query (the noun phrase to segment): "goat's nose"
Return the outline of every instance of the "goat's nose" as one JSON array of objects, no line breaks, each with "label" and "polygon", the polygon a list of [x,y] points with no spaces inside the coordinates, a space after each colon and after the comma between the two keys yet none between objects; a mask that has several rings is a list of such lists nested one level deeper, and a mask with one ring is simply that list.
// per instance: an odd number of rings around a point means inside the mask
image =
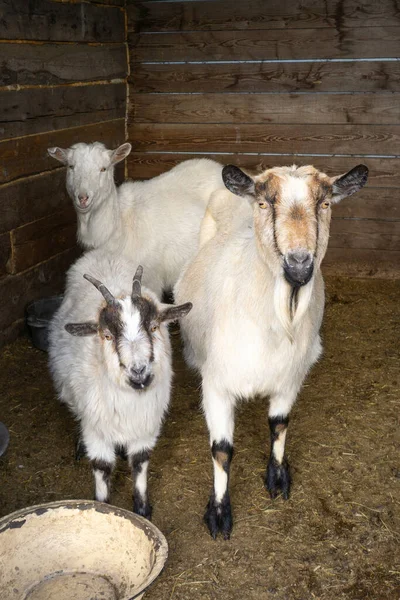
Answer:
[{"label": "goat's nose", "polygon": [[286,255],[283,266],[286,279],[290,284],[295,286],[304,285],[311,279],[313,272],[313,256],[307,250],[300,250],[298,251],[290,252]]},{"label": "goat's nose", "polygon": [[298,268],[305,268],[310,265],[312,261],[312,257],[310,253],[306,251],[299,251],[295,252],[291,252],[287,254],[286,260],[289,265]]},{"label": "goat's nose", "polygon": [[140,379],[144,374],[146,369],[146,366],[142,366],[144,367],[133,367],[131,368],[131,372],[132,376],[136,377]]},{"label": "goat's nose", "polygon": [[78,198],[79,202],[82,207],[86,207],[89,198],[87,194],[84,194],[82,193],[78,195]]}]

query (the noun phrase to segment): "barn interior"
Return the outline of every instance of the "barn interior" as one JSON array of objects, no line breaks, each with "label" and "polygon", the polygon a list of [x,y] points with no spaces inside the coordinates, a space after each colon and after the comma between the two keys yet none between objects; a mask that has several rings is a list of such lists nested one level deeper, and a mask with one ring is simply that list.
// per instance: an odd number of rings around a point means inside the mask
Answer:
[{"label": "barn interior", "polygon": [[[169,540],[169,558],[163,573],[146,593],[148,600],[217,600],[393,599],[400,594],[400,505],[398,344],[400,275],[399,172],[400,12],[393,1],[353,0],[250,0],[244,4],[230,0],[45,0],[4,0],[0,7],[1,81],[0,168],[0,419],[10,431],[10,445],[0,460],[0,517],[25,506],[60,499],[93,497],[90,463],[74,459],[76,425],[67,410],[58,403],[47,368],[47,355],[34,347],[24,321],[28,303],[63,291],[66,270],[82,252],[76,242],[76,215],[65,188],[65,167],[48,156],[46,148],[100,140],[112,149],[129,140],[133,150],[117,172],[115,180],[152,178],[188,158],[207,157],[257,172],[267,166],[312,164],[330,175],[342,174],[361,162],[369,167],[369,181],[363,190],[334,207],[328,251],[323,264],[327,293],[323,329],[324,355],[309,376],[291,415],[287,446],[293,477],[291,500],[269,499],[262,480],[269,448],[266,400],[243,403],[238,411],[231,488],[236,526],[230,541],[213,541],[201,520],[212,481],[207,431],[200,407],[200,381],[183,363],[178,332],[173,330],[175,380],[171,409],[152,460],[149,483],[154,522]],[[132,480],[126,464],[121,460],[114,478],[112,503],[130,510]]]}]

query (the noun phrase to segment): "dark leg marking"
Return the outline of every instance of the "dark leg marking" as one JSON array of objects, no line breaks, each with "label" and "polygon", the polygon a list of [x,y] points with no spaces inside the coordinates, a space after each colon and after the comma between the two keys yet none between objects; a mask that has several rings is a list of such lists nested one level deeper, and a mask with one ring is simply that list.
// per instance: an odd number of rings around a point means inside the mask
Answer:
[{"label": "dark leg marking", "polygon": [[147,485],[147,480],[146,483],[146,487],[145,491],[138,489],[138,478],[142,473],[144,464],[149,462],[150,456],[150,452],[146,450],[142,450],[141,452],[131,455],[130,460],[132,470],[133,486],[133,512],[150,520],[152,515],[152,508],[148,500]]},{"label": "dark leg marking", "polygon": [[285,456],[279,461],[275,455],[275,450],[274,445],[279,442],[280,435],[282,435],[287,429],[289,421],[289,417],[274,417],[269,419],[269,424],[271,435],[271,452],[267,468],[265,480],[265,486],[274,500],[281,491],[283,499],[288,499],[290,494],[291,481],[289,464]]},{"label": "dark leg marking", "polygon": [[86,445],[85,444],[81,438],[78,438],[76,443],[75,452],[75,459],[77,462],[86,457],[87,453]]},{"label": "dark leg marking", "polygon": [[213,459],[217,462],[219,466],[227,475],[227,488],[222,498],[217,501],[214,488],[211,494],[206,509],[204,520],[214,540],[220,532],[225,540],[229,539],[233,525],[231,506],[229,494],[229,478],[230,466],[233,455],[233,446],[225,439],[220,442],[213,442],[211,450]]},{"label": "dark leg marking", "polygon": [[101,501],[108,503],[110,497],[111,477],[113,466],[112,464],[102,460],[94,459],[91,462],[93,471],[99,471],[102,473],[102,477],[107,489],[107,493],[106,498]]}]

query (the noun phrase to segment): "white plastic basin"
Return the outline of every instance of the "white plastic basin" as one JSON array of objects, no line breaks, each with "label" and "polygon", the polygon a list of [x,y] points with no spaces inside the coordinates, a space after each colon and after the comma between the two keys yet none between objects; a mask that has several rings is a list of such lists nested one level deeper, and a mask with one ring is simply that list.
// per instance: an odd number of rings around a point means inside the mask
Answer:
[{"label": "white plastic basin", "polygon": [[141,598],[145,590],[161,572],[168,555],[168,547],[164,536],[151,522],[128,511],[99,502],[82,500],[68,500],[34,506],[18,511],[0,519],[0,600],[129,600]]}]

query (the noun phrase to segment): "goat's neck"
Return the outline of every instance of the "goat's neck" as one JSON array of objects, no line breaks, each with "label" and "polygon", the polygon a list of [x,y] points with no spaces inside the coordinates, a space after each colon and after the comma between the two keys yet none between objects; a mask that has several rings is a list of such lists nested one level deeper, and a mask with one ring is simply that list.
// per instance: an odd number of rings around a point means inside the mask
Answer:
[{"label": "goat's neck", "polygon": [[78,242],[86,249],[102,247],[112,239],[114,244],[118,245],[119,237],[119,233],[121,230],[121,213],[118,198],[118,193],[115,184],[106,197],[99,204],[86,214],[78,214],[78,228],[77,232]]}]

